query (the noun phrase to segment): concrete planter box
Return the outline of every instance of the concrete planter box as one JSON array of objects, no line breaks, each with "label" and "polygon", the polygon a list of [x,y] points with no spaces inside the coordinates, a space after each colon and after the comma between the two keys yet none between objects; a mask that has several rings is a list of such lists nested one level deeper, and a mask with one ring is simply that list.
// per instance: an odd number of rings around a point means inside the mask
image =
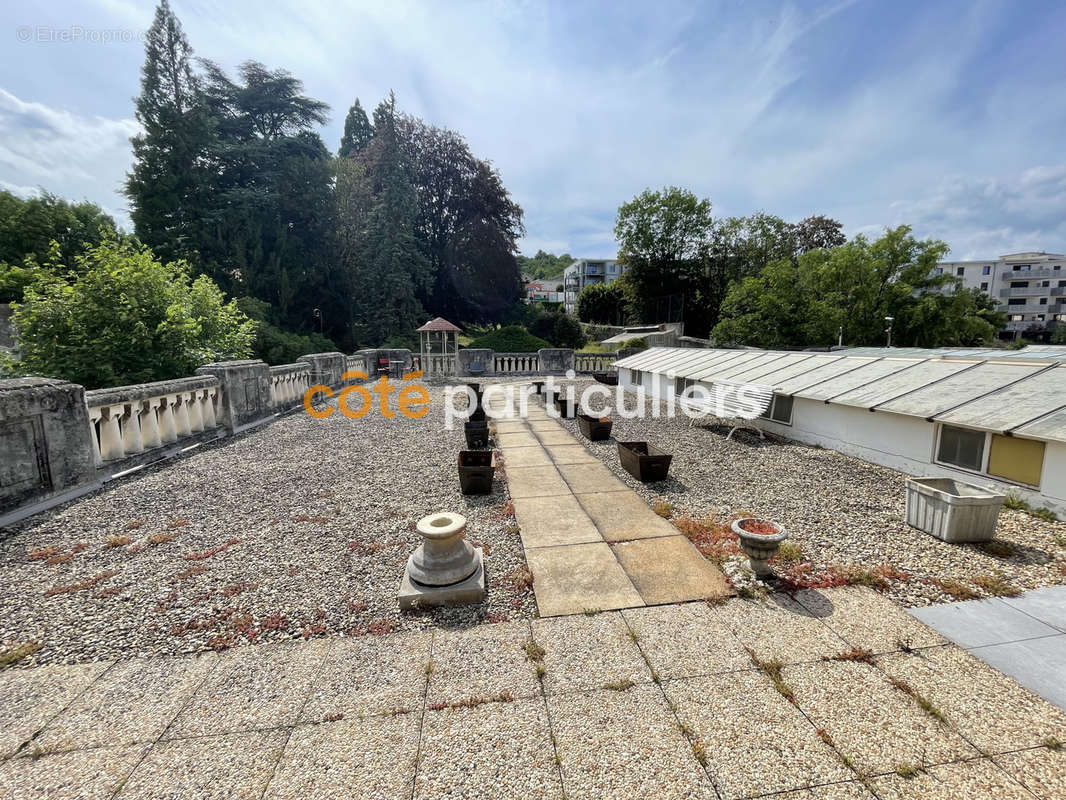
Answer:
[{"label": "concrete planter box", "polygon": [[555,405],[558,412],[561,417],[567,419],[575,418],[578,405],[576,401],[570,401],[564,396],[556,393],[555,400]]},{"label": "concrete planter box", "polygon": [[477,494],[491,494],[494,471],[494,451],[482,450],[466,450],[460,452],[458,458],[458,469],[461,491],[464,495]]},{"label": "concrete planter box", "polygon": [[612,430],[613,422],[609,417],[604,417],[598,418],[583,414],[577,414],[579,431],[587,438],[592,441],[597,441],[609,439]]},{"label": "concrete planter box", "polygon": [[618,376],[616,372],[595,372],[591,374],[595,380],[599,383],[612,386],[616,386],[618,382]]},{"label": "concrete planter box", "polygon": [[485,411],[481,404],[479,403],[470,414],[469,421],[474,422],[485,422],[487,425],[487,416]]},{"label": "concrete planter box", "polygon": [[1005,499],[1004,495],[995,493],[985,488],[948,478],[909,478],[907,482],[906,499],[906,518],[909,525],[949,543],[990,541],[993,537],[999,512]]},{"label": "concrete planter box", "polygon": [[652,482],[666,479],[672,459],[671,455],[644,441],[618,442],[618,451],[621,464],[623,468],[641,482]]},{"label": "concrete planter box", "polygon": [[541,380],[536,380],[531,382],[534,390],[534,393],[538,395],[543,395],[544,391],[545,381]]},{"label": "concrete planter box", "polygon": [[[731,525],[732,531],[738,536],[741,549],[748,556],[751,567],[756,576],[763,577],[773,573],[767,563],[777,552],[781,543],[788,538],[787,531],[781,526],[769,520],[750,518],[735,519]],[[758,523],[773,528],[773,533],[754,533],[747,530],[743,527],[743,523]]]},{"label": "concrete planter box", "polygon": [[468,450],[477,450],[486,448],[488,444],[489,432],[487,420],[480,422],[464,422],[464,432]]}]

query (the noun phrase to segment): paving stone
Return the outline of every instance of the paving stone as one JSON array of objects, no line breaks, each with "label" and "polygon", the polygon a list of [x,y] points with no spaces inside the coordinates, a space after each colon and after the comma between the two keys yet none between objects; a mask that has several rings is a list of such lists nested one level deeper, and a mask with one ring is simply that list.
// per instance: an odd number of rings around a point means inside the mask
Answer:
[{"label": "paving stone", "polygon": [[611,492],[626,490],[633,496],[638,496],[630,490],[609,470],[601,464],[561,464],[557,467],[574,493]]},{"label": "paving stone", "polygon": [[874,795],[860,783],[856,781],[830,784],[774,795],[772,800],[876,800]]},{"label": "paving stone", "polygon": [[548,445],[545,448],[554,462],[558,464],[584,464],[599,463],[599,459],[579,444],[568,444],[566,445]]},{"label": "paving stone", "polygon": [[619,691],[606,690],[549,697],[548,701],[567,798],[636,798],[713,800],[716,796],[709,779],[693,755],[689,744],[682,735],[658,688],[652,684]]},{"label": "paving stone", "polygon": [[537,432],[550,431],[566,431],[559,422],[543,417],[545,418],[533,419],[528,424],[530,429]]},{"label": "paving stone", "polygon": [[815,726],[826,731],[838,749],[852,759],[859,771],[865,774],[878,774],[894,771],[898,766],[906,764],[917,766],[947,762],[977,756],[977,752],[960,737],[924,712],[913,699],[889,684],[884,673],[875,666],[863,663],[835,661],[786,667],[782,671],[783,680],[793,692],[798,705]]},{"label": "paving stone", "polygon": [[849,650],[850,646],[800,604],[785,594],[774,594],[765,601],[733,600],[716,609],[734,635],[760,659],[766,661],[777,660],[787,664],[819,660]]},{"label": "paving stone", "polygon": [[866,587],[852,586],[820,589],[810,589],[797,592],[795,597],[805,608],[853,646],[877,653],[891,652],[900,649],[901,643],[912,649],[946,644],[947,640],[938,633],[919,622],[905,610],[889,599]]},{"label": "paving stone", "polygon": [[603,542],[530,548],[525,552],[527,564],[534,578],[533,587],[540,617],[644,606],[642,598],[607,544]]},{"label": "paving stone", "polygon": [[314,725],[301,725],[294,729],[276,773],[263,800],[386,800],[408,800],[411,795],[417,753],[421,711],[414,713],[368,717]]},{"label": "paving stone", "polygon": [[520,498],[513,501],[516,519],[524,548],[529,548],[595,542],[602,542],[601,537],[596,527],[573,495],[543,498]]},{"label": "paving stone", "polygon": [[952,726],[984,752],[995,753],[1039,745],[1049,736],[1066,742],[1066,714],[968,653],[956,647],[933,648],[916,654],[895,654],[878,657],[877,662],[890,675],[905,682],[942,712]]},{"label": "paving stone", "polygon": [[622,486],[619,491],[583,493],[578,496],[579,502],[596,524],[605,540],[611,542],[663,536],[678,536],[678,529],[654,513],[636,493]]},{"label": "paving stone", "polygon": [[1066,634],[976,648],[968,652],[1013,678],[1025,687],[1066,711],[1066,681],[1062,680],[1066,672]]},{"label": "paving stone", "polygon": [[674,706],[678,719],[695,733],[708,760],[707,768],[720,794],[726,798],[740,798],[802,788],[810,785],[851,779],[855,775],[820,738],[804,715],[775,689],[771,681],[761,671],[750,670],[714,676],[667,681],[662,687]]},{"label": "paving stone", "polygon": [[269,782],[285,746],[287,731],[273,731],[206,736],[160,742],[155,745],[133,772],[115,800],[175,800],[179,798],[195,798],[199,800],[258,800]]},{"label": "paving stone", "polygon": [[435,636],[433,648],[433,670],[430,678],[426,702],[428,706],[472,700],[496,698],[502,694],[515,698],[540,696],[540,685],[535,674],[535,668],[527,656],[525,646],[531,638],[527,621],[516,622],[482,625],[463,630],[439,630]]},{"label": "paving stone", "polygon": [[498,433],[495,438],[497,446],[505,450],[522,447],[534,447],[539,446],[539,443],[532,433],[528,431],[523,432],[505,433]]},{"label": "paving stone", "polygon": [[1026,787],[1037,797],[1043,800],[1060,800],[1066,797],[1066,749],[1054,750],[1043,747],[995,756],[994,760],[1001,768]]},{"label": "paving stone", "polygon": [[0,763],[0,799],[9,800],[108,800],[134,768],[148,749],[147,745],[131,747],[100,748],[47,755],[39,758],[16,758]]},{"label": "paving stone", "polygon": [[552,445],[572,445],[576,443],[575,438],[565,429],[561,427],[557,430],[538,430],[536,435],[540,443],[545,446]]},{"label": "paving stone", "polygon": [[138,659],[117,663],[44,729],[35,741],[35,745],[47,751],[109,746],[122,746],[155,741],[217,664],[218,656],[212,652],[189,657]]},{"label": "paving stone", "polygon": [[164,735],[168,738],[206,735],[275,727],[294,724],[330,645],[327,640],[312,640],[294,645],[282,644],[240,648],[228,651],[220,658],[219,664]]},{"label": "paving stone", "polygon": [[1007,597],[1001,598],[1004,603],[1013,608],[1021,611],[1056,629],[1066,632],[1066,586],[1052,586],[1026,592],[1016,597]]},{"label": "paving stone", "polygon": [[894,775],[874,779],[871,783],[880,800],[958,800],[962,798],[986,798],[998,800],[1032,800],[1032,794],[989,759],[975,759],[968,761],[931,767],[910,778]]},{"label": "paving stone", "polygon": [[696,602],[682,604],[623,610],[623,616],[638,638],[638,645],[658,675],[663,679],[697,676],[751,668],[749,656],[721,619],[705,603]]},{"label": "paving stone", "polygon": [[423,722],[419,761],[415,784],[414,800],[438,800],[442,798],[461,798],[465,800],[534,800],[561,799],[563,795],[544,703],[540,697],[508,703],[490,703],[471,708],[451,708],[438,711],[427,711]]},{"label": "paving stone", "polygon": [[620,563],[646,604],[676,603],[700,599],[711,599],[729,596],[733,592],[721,571],[699,553],[688,539],[680,535],[615,543],[610,545]]},{"label": "paving stone", "polygon": [[528,424],[521,420],[500,420],[496,421],[490,421],[490,426],[496,435],[528,432],[530,429]]},{"label": "paving stone", "polygon": [[12,755],[114,663],[107,661],[70,666],[64,665],[46,666],[29,669],[10,669],[0,672],[0,758]]},{"label": "paving stone", "polygon": [[510,467],[506,470],[509,493],[512,499],[518,498],[568,495],[572,493],[554,466],[530,467]]},{"label": "paving stone", "polygon": [[507,469],[518,467],[552,466],[552,461],[546,450],[540,447],[521,447],[509,449],[506,453],[501,454],[505,465]]},{"label": "paving stone", "polygon": [[408,632],[378,636],[365,636],[335,640],[316,679],[300,719],[307,722],[318,722],[329,716],[340,714],[347,718],[401,711],[410,711],[422,708],[426,684],[425,666],[430,660],[433,634],[429,632]]},{"label": "paving stone", "polygon": [[1007,604],[998,597],[989,599],[937,605],[911,609],[910,613],[960,646],[969,648],[1058,634],[1058,630]]},{"label": "paving stone", "polygon": [[648,667],[632,639],[628,627],[620,613],[610,612],[589,616],[583,615],[534,620],[532,624],[533,638],[545,651],[543,662],[546,669],[544,680],[545,691],[549,694],[595,689],[620,681],[650,682],[651,676]]}]

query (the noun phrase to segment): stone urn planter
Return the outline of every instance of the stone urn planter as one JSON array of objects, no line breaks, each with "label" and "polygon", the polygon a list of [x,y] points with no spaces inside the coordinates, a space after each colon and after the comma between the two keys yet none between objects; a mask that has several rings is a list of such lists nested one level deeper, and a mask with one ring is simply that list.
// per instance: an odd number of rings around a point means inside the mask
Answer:
[{"label": "stone urn planter", "polygon": [[423,538],[423,542],[408,559],[399,594],[400,607],[406,609],[424,606],[459,605],[480,602],[486,595],[484,568],[481,548],[474,548],[465,538],[467,521],[462,515],[446,512],[440,512],[421,518],[415,528]]},{"label": "stone urn planter", "polygon": [[468,450],[475,450],[482,449],[488,446],[489,430],[487,421],[469,421],[464,423],[464,433]]},{"label": "stone urn planter", "polygon": [[663,480],[667,478],[672,455],[644,441],[618,442],[618,451],[621,464],[623,468],[637,479],[643,482],[650,482]]},{"label": "stone urn planter", "polygon": [[582,434],[591,441],[597,441],[609,439],[612,430],[613,422],[610,417],[594,417],[580,413],[577,415],[578,427]]},{"label": "stone urn planter", "polygon": [[461,490],[464,495],[477,494],[491,494],[494,471],[494,452],[487,450],[465,450],[459,452],[458,461],[458,471]]},{"label": "stone urn planter", "polygon": [[595,372],[591,374],[595,380],[599,383],[612,386],[616,386],[618,382],[618,375],[614,372]]},{"label": "stone urn planter", "polygon": [[555,405],[560,417],[567,419],[575,418],[578,405],[576,401],[572,401],[560,394],[555,394]]},{"label": "stone urn planter", "polygon": [[993,539],[999,512],[1005,500],[1005,495],[971,484],[949,478],[922,477],[906,479],[906,522],[910,525],[948,543],[969,542],[984,542]]},{"label": "stone urn planter", "polygon": [[769,520],[754,518],[743,518],[733,521],[731,529],[738,536],[741,549],[748,556],[751,567],[756,576],[763,577],[774,574],[766,562],[775,555],[783,541],[789,537],[785,528]]}]

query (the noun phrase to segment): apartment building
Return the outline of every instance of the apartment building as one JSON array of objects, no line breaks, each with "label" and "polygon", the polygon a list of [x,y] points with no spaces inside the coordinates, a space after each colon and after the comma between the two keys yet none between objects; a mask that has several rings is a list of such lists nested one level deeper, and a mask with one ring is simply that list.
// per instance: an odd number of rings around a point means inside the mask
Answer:
[{"label": "apartment building", "polygon": [[1066,255],[1041,252],[1024,252],[1000,256],[997,260],[940,262],[936,268],[936,274],[948,274],[959,278],[965,286],[986,292],[1008,316],[1006,327],[1000,332],[1003,339],[1014,339],[1024,335],[1028,338],[1045,338],[1060,324],[1066,322]]},{"label": "apartment building", "polygon": [[624,268],[616,260],[608,259],[581,259],[572,263],[564,272],[564,308],[569,313],[576,313],[577,296],[585,286],[595,283],[611,283],[623,274]]}]

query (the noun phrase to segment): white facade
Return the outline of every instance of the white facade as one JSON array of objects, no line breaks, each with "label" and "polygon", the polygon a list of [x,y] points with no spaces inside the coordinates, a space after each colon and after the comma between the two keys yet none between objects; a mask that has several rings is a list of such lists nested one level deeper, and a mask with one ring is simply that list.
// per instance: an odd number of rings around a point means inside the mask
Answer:
[{"label": "white facade", "polygon": [[564,307],[567,313],[576,313],[577,296],[585,286],[596,283],[611,283],[624,273],[624,268],[617,260],[609,259],[581,259],[572,263],[564,272]]},{"label": "white facade", "polygon": [[996,260],[939,262],[936,274],[946,274],[959,278],[965,287],[982,290],[997,302],[999,310],[1009,315],[1005,331],[1011,338],[1017,338],[1032,328],[1051,330],[1066,319],[1066,255],[1041,252],[1025,252],[1001,256]]}]

